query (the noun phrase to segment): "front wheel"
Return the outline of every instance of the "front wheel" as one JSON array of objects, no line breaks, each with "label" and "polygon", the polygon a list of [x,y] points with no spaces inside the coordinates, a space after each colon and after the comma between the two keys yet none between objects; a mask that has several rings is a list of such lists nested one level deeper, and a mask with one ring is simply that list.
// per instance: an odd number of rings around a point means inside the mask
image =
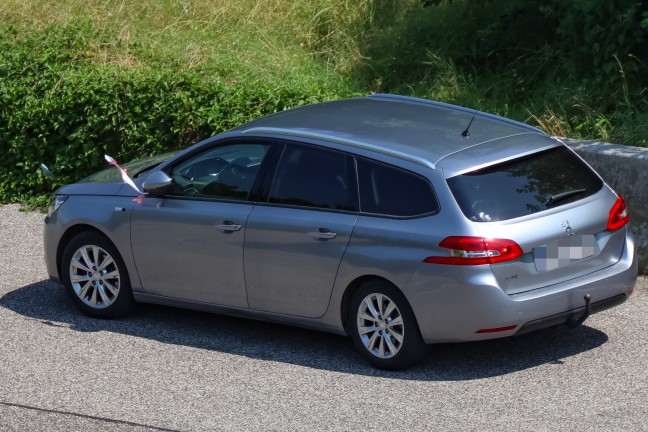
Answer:
[{"label": "front wheel", "polygon": [[364,358],[376,368],[390,370],[397,370],[404,369],[413,365],[421,358],[425,350],[425,346],[409,303],[400,291],[392,285],[384,281],[376,280],[363,284],[353,295],[349,312],[348,322],[355,347]]},{"label": "front wheel", "polygon": [[123,315],[130,311],[134,304],[128,274],[122,259],[113,244],[101,234],[93,232],[85,232],[74,237],[66,247],[63,253],[61,271],[63,282],[68,293],[77,307],[87,315],[100,318],[115,318]]}]

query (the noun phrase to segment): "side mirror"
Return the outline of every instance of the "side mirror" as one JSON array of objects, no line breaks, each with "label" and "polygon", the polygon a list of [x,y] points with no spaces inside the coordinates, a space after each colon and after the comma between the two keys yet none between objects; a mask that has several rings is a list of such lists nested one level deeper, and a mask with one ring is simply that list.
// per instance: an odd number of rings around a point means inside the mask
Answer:
[{"label": "side mirror", "polygon": [[153,172],[148,175],[142,186],[144,193],[152,195],[163,195],[169,192],[171,186],[173,181],[165,172],[157,170]]}]

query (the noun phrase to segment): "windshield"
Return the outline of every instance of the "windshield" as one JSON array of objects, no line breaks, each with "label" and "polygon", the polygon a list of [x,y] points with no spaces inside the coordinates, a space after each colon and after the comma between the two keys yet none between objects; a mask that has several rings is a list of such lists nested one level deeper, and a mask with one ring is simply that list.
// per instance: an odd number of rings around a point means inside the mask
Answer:
[{"label": "windshield", "polygon": [[[145,158],[137,159],[120,166],[127,170],[130,177],[132,178],[136,178],[176,154],[178,152],[169,152]],[[79,183],[113,183],[122,181],[120,171],[115,167],[110,167],[93,174],[79,181]]]}]

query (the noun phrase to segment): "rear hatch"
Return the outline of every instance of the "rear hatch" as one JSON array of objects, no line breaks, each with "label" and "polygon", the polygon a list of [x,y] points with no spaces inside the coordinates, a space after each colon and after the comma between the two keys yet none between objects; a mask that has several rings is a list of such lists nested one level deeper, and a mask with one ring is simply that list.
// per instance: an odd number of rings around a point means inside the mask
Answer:
[{"label": "rear hatch", "polygon": [[[453,173],[446,180],[465,217],[472,221],[481,236],[486,239],[508,239],[518,244],[522,250],[522,255],[513,260],[491,264],[492,271],[502,289],[509,294],[516,294],[560,283],[611,266],[620,259],[625,243],[625,228],[621,229],[627,218],[617,196],[585,162],[567,147],[547,137],[537,136],[525,136],[523,141],[538,140],[537,151],[527,152],[521,157],[484,163],[484,156],[492,145],[492,154],[501,154],[502,142],[487,143],[465,150],[454,162],[471,160],[470,153],[482,161],[476,169]],[[623,224],[609,225],[613,207],[624,219]],[[515,148],[515,142],[509,142],[510,148]]]}]

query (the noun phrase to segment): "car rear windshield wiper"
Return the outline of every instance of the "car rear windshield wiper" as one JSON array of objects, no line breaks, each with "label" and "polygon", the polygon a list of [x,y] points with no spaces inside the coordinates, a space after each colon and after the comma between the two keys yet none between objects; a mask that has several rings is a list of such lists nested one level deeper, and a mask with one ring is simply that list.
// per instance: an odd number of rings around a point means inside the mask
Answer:
[{"label": "car rear windshield wiper", "polygon": [[555,194],[556,195],[551,195],[545,205],[548,207],[555,205],[558,202],[587,191],[587,189],[575,189]]}]

